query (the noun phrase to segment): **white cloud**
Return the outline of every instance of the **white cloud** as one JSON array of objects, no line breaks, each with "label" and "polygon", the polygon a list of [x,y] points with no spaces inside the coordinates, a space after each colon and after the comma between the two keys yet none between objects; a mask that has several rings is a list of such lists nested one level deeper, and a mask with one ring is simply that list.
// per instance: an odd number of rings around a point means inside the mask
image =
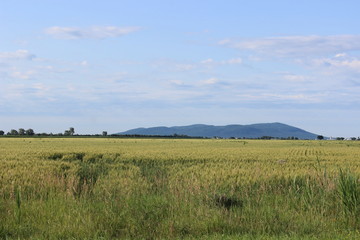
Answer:
[{"label": "white cloud", "polygon": [[81,62],[80,65],[83,66],[88,66],[88,62],[85,60]]},{"label": "white cloud", "polygon": [[216,78],[211,78],[201,81],[201,84],[204,85],[213,85],[219,82],[220,81]]},{"label": "white cloud", "polygon": [[37,83],[33,84],[31,88],[34,90],[34,95],[38,97],[49,97],[47,98],[48,100],[52,99],[54,99],[49,96],[47,96],[50,89],[51,91],[51,88],[49,86],[42,83]]},{"label": "white cloud", "polygon": [[346,57],[348,55],[345,53],[339,53],[335,55],[335,59],[336,58]]},{"label": "white cloud", "polygon": [[[7,100],[13,100],[13,99],[17,100],[21,97],[23,96],[22,92],[25,87],[25,85],[23,84],[12,84],[8,85],[5,85],[4,88],[5,90],[3,95],[1,96]],[[11,103],[13,103],[12,101]]]},{"label": "white cloud", "polygon": [[263,95],[266,99],[283,100],[297,101],[301,102],[305,102],[314,103],[321,102],[325,99],[322,98],[327,95],[323,94],[308,94],[303,93],[295,94],[278,94],[268,93]]},{"label": "white cloud", "polygon": [[247,50],[256,52],[262,54],[281,57],[307,56],[312,55],[333,54],[341,52],[353,51],[360,50],[360,35],[340,35],[324,36],[313,35],[309,36],[293,36],[271,37],[242,40],[236,41],[227,39],[218,42],[219,44],[242,50]]},{"label": "white cloud", "polygon": [[207,59],[202,61],[199,63],[206,65],[227,65],[238,64],[242,64],[243,62],[244,61],[240,58],[234,58],[226,60],[218,61],[213,60],[215,59],[209,58]]},{"label": "white cloud", "polygon": [[284,74],[284,79],[289,81],[292,82],[302,82],[306,81],[306,77],[301,75],[289,74],[285,75]]},{"label": "white cloud", "polygon": [[162,71],[163,72],[188,72],[193,70],[197,68],[198,66],[198,64],[191,62],[184,62],[176,61],[172,59],[158,59],[160,60],[156,60],[151,63],[151,66]]},{"label": "white cloud", "polygon": [[122,83],[126,82],[126,78],[128,77],[128,73],[126,72],[116,72],[114,73],[102,76],[97,78],[97,80],[101,80],[100,81],[114,84],[115,83]]},{"label": "white cloud", "polygon": [[215,62],[212,58],[209,58],[200,62],[202,64],[211,64]]},{"label": "white cloud", "polygon": [[350,68],[357,71],[360,71],[360,60],[358,59],[352,59],[354,60],[337,61],[331,61],[330,63],[335,66],[341,67],[345,67]]},{"label": "white cloud", "polygon": [[31,60],[36,57],[33,53],[32,55],[28,50],[18,50],[14,52],[0,52],[0,59],[7,60]]},{"label": "white cloud", "polygon": [[141,28],[132,26],[128,27],[104,26],[94,26],[86,29],[82,28],[70,27],[63,27],[55,26],[45,29],[45,33],[55,38],[60,39],[72,40],[81,39],[102,39],[107,38],[118,37],[129,34],[133,32],[137,31]]},{"label": "white cloud", "polygon": [[229,39],[224,39],[220,41],[219,40],[218,44],[223,45],[225,45],[231,43],[231,40]]},{"label": "white cloud", "polygon": [[10,77],[17,79],[27,80],[28,79],[32,77],[35,73],[34,71],[30,70],[28,71],[23,72],[19,71],[15,71],[10,73]]},{"label": "white cloud", "polygon": [[179,80],[171,80],[170,83],[175,85],[178,86],[184,86],[185,84],[183,81]]},{"label": "white cloud", "polygon": [[321,67],[325,67],[330,68],[336,70],[343,70],[347,71],[350,70],[356,72],[360,72],[360,59],[357,58],[347,57],[347,55],[343,55],[339,56],[338,54],[333,58],[328,58],[314,59],[313,62],[315,66]]},{"label": "white cloud", "polygon": [[242,64],[243,62],[241,58],[233,58],[235,59],[231,59],[224,61],[220,62],[223,64]]},{"label": "white cloud", "polygon": [[195,68],[197,67],[193,64],[176,64],[175,66],[176,70],[181,71],[189,71],[194,69]]}]

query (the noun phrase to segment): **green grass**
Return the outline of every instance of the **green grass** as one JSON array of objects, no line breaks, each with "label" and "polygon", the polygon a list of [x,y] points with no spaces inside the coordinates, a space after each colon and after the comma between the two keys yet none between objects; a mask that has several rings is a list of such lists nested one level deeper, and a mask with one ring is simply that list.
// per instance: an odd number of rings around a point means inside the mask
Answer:
[{"label": "green grass", "polygon": [[0,155],[0,239],[359,239],[359,199],[360,195],[357,158],[360,154],[360,143],[350,142],[345,145],[339,142],[277,141],[248,141],[246,145],[241,141],[188,140],[92,139],[7,139],[0,139],[0,147],[4,150]]}]

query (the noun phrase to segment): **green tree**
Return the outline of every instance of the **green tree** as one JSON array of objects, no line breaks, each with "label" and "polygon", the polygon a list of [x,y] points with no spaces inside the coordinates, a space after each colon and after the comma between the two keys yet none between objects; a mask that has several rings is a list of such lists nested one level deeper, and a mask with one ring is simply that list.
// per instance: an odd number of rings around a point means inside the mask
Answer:
[{"label": "green tree", "polygon": [[107,136],[107,131],[103,131],[102,134],[102,136]]},{"label": "green tree", "polygon": [[18,135],[19,134],[17,130],[13,129],[11,129],[10,134],[11,135]]},{"label": "green tree", "polygon": [[74,135],[75,131],[73,127],[70,127],[69,130],[65,130],[64,135],[66,136],[70,136]]},{"label": "green tree", "polygon": [[5,132],[1,130],[0,129],[0,134],[1,136],[5,134]]},{"label": "green tree", "polygon": [[21,128],[20,127],[18,131],[19,135],[25,135],[25,129]]},{"label": "green tree", "polygon": [[31,129],[27,129],[25,132],[25,134],[31,136],[35,134],[33,129],[29,128]]},{"label": "green tree", "polygon": [[320,135],[318,135],[317,138],[319,140],[323,140],[324,138],[324,136]]}]

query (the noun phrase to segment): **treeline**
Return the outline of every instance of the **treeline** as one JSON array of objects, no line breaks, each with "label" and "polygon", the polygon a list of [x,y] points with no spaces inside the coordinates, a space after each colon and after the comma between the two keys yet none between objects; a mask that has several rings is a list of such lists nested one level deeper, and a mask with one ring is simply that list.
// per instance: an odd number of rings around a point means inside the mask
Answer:
[{"label": "treeline", "polygon": [[[35,135],[35,133],[33,129],[30,129],[32,128],[26,130],[22,128],[21,128],[18,130],[12,129],[8,132],[6,134],[7,135],[16,136],[20,135],[21,136],[26,136],[24,135],[31,136]],[[5,133],[3,130],[0,130],[0,136],[1,136],[5,135]]]},{"label": "treeline", "polygon": [[[66,136],[77,137],[104,137],[127,138],[168,138],[191,139],[248,139],[279,140],[299,140],[299,138],[294,136],[286,137],[274,137],[270,136],[254,137],[255,138],[247,137],[231,137],[227,138],[216,136],[212,137],[190,136],[182,134],[164,135],[152,135],[130,134],[112,134],[108,135],[107,131],[102,131],[102,133],[96,134],[75,134],[75,129],[71,127],[62,133],[36,133],[33,129],[29,128],[30,129],[19,128],[18,130],[12,129],[6,133],[2,130],[0,130],[0,136],[10,136],[10,137],[14,136],[23,137],[30,136],[53,137],[62,137]],[[326,138],[322,135],[318,135],[316,139],[319,140],[345,140],[360,141],[360,137],[356,137],[346,138],[342,137],[330,138]]]},{"label": "treeline", "polygon": [[181,134],[165,135],[150,135],[132,134],[123,134],[125,135],[119,134],[112,134],[111,137],[128,138],[173,138],[190,139],[208,139],[207,137],[195,136],[190,136]]},{"label": "treeline", "polygon": [[116,134],[112,134],[108,135],[107,131],[102,131],[102,133],[98,134],[75,134],[75,129],[72,127],[69,128],[62,133],[36,133],[33,129],[29,129],[25,130],[26,129],[21,128],[17,130],[13,129],[6,133],[2,130],[0,130],[0,136],[23,137],[29,136],[54,137],[62,137],[66,136],[77,137],[104,137],[129,138],[200,138],[202,139],[204,137],[194,137],[186,135],[175,134],[171,135],[150,135],[128,134],[124,135]]},{"label": "treeline", "polygon": [[14,129],[12,129],[8,132],[5,134],[6,133],[2,130],[0,130],[0,136],[5,136],[3,135],[10,136],[73,136],[75,132],[74,128],[72,127],[68,128],[70,129],[64,131],[64,133],[59,133],[55,134],[51,133],[35,133],[35,131],[34,130],[30,128],[25,130],[24,128],[19,128],[18,130]]}]

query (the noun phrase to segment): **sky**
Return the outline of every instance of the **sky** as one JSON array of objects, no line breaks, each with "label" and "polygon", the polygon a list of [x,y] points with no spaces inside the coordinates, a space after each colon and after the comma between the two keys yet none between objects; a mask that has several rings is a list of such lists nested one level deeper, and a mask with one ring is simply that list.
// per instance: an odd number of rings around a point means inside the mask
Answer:
[{"label": "sky", "polygon": [[221,0],[176,1],[172,0],[104,0],[100,1],[66,0],[0,0],[0,130],[8,131],[21,128],[32,128],[35,132],[60,133],[72,126],[78,134],[115,133],[138,127],[175,126],[198,124],[224,125],[281,122],[324,136],[356,137],[360,136],[360,21],[360,0],[304,0],[300,1],[290,0]]}]

